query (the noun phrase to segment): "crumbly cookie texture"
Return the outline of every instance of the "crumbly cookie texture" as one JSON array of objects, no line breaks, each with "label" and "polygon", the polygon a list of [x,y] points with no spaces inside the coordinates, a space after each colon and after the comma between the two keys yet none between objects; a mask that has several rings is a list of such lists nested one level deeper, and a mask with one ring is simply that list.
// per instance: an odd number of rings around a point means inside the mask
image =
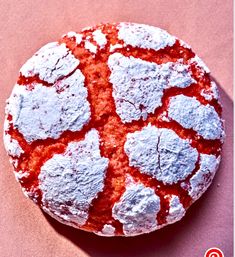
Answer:
[{"label": "crumbly cookie texture", "polygon": [[16,179],[21,185],[24,194],[36,203],[47,213],[62,223],[106,237],[119,236],[134,236],[153,231],[180,220],[186,215],[186,211],[209,187],[218,168],[221,157],[221,150],[224,138],[224,125],[221,115],[222,109],[219,99],[219,93],[216,83],[210,78],[208,66],[192,51],[190,46],[162,29],[147,25],[123,22],[116,24],[103,24],[93,27],[88,27],[79,32],[70,31],[57,42],[49,43],[37,51],[20,69],[19,77],[6,104],[6,116],[4,126],[4,144],[13,166]]}]

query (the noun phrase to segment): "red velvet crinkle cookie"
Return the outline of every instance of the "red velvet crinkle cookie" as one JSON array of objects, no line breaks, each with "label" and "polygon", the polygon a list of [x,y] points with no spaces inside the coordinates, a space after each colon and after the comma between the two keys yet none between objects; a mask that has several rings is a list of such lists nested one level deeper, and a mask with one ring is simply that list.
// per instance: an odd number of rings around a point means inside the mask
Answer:
[{"label": "red velvet crinkle cookie", "polygon": [[215,82],[209,77],[209,70],[200,58],[182,41],[162,30],[152,26],[130,23],[104,24],[84,29],[81,33],[69,32],[58,41],[47,44],[38,51],[22,66],[18,80],[7,103],[4,139],[6,148],[14,167],[16,177],[22,187],[24,193],[50,215],[63,223],[104,236],[113,236],[117,235],[132,236],[150,232],[177,221],[183,217],[190,205],[204,193],[211,183],[220,162],[221,147],[224,139],[224,130],[218,91]]}]

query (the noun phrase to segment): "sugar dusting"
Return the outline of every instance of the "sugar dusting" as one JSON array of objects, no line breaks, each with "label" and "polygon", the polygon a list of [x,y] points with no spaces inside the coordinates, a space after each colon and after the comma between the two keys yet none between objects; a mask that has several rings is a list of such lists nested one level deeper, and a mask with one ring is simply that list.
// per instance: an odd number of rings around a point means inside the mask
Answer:
[{"label": "sugar dusting", "polygon": [[97,43],[101,49],[103,49],[107,43],[106,35],[103,33],[102,32],[99,28],[98,30],[95,30],[92,34],[94,39]]},{"label": "sugar dusting", "polygon": [[97,235],[109,237],[115,236],[115,227],[113,227],[113,226],[109,224],[105,224],[103,227],[103,229],[99,232],[96,233]]},{"label": "sugar dusting", "polygon": [[17,140],[13,139],[10,135],[5,132],[6,134],[4,136],[4,144],[5,148],[10,156],[13,157],[18,157],[23,153],[24,153],[23,149],[20,146]]},{"label": "sugar dusting", "polygon": [[180,124],[185,128],[189,129],[193,129],[200,135],[206,139],[212,140],[219,139],[223,140],[224,137],[223,124],[218,114],[215,110],[214,107],[208,104],[203,106],[196,98],[183,95],[178,95],[170,99],[168,113],[168,117],[176,121]]},{"label": "sugar dusting", "polygon": [[130,45],[134,47],[138,47],[146,49],[152,49],[157,50],[165,48],[167,46],[172,46],[175,42],[175,37],[166,32],[166,31],[159,28],[147,25],[142,24],[130,23],[120,23],[118,27],[119,31],[118,34],[118,38],[124,41],[125,44]]},{"label": "sugar dusting", "polygon": [[165,63],[160,65],[142,60],[138,58],[130,57],[126,57],[119,53],[115,53],[110,55],[108,62],[109,67],[111,71],[110,80],[113,86],[113,95],[115,102],[117,112],[123,122],[130,122],[134,120],[139,120],[141,117],[146,120],[148,113],[154,113],[156,108],[162,105],[162,97],[165,89],[172,87],[186,88],[196,81],[190,76],[189,65],[184,65],[180,60],[174,63],[172,62]]},{"label": "sugar dusting", "polygon": [[90,120],[90,105],[87,99],[87,90],[84,86],[84,75],[77,69],[72,75],[62,80],[57,82],[52,87],[47,87],[41,84],[34,84],[32,89],[29,90],[24,86],[15,85],[12,93],[8,101],[6,112],[12,116],[12,122],[14,127],[18,129],[20,133],[22,133],[27,142],[31,142],[38,139],[57,138],[66,130],[77,131],[81,130],[84,125]]},{"label": "sugar dusting", "polygon": [[105,172],[108,166],[109,161],[107,158],[101,157],[99,147],[99,137],[98,133],[94,128],[86,134],[85,139],[79,142],[70,142],[64,154],[56,154],[41,167],[41,171],[39,175],[39,187],[42,192],[42,201],[44,208],[47,212],[59,217],[63,220],[77,224],[79,226],[84,225],[87,219],[90,205],[93,199],[97,197],[98,193],[101,192],[104,186]]},{"label": "sugar dusting", "polygon": [[170,199],[170,204],[169,213],[167,217],[167,223],[170,224],[174,223],[182,219],[186,212],[186,211],[180,201],[179,197],[175,195],[172,195]]},{"label": "sugar dusting", "polygon": [[67,75],[73,71],[79,64],[79,60],[74,57],[71,53],[68,48],[66,48],[65,44],[60,44],[57,42],[52,42],[44,46],[37,52],[24,64],[20,70],[21,74],[26,77],[30,77],[38,75],[40,79],[49,83],[55,83],[59,79]]},{"label": "sugar dusting", "polygon": [[142,173],[150,175],[165,184],[173,184],[186,178],[194,170],[196,162],[198,158],[198,153],[196,149],[192,148],[187,140],[182,139],[172,130],[162,128],[160,129],[154,126],[149,125],[141,130],[127,135],[127,139],[124,148],[129,160],[129,165],[139,168]]},{"label": "sugar dusting", "polygon": [[[174,58],[177,49],[181,49],[184,54],[187,47],[188,56],[194,56],[187,44],[162,30],[151,26],[131,23],[121,23],[117,25],[101,25],[94,28],[88,28],[81,33],[70,32],[63,36],[62,41],[48,44],[39,50],[21,69],[22,82],[15,86],[6,108],[7,119],[4,124],[4,138],[7,151],[15,168],[21,164],[21,158],[25,158],[32,142],[33,148],[52,141],[52,155],[46,161],[39,165],[39,190],[37,184],[28,189],[24,188],[24,181],[30,181],[32,172],[18,167],[15,175],[18,181],[22,183],[24,194],[37,203],[42,190],[42,208],[53,217],[63,223],[91,231],[102,236],[112,236],[119,235],[132,236],[153,231],[181,219],[190,205],[185,204],[184,196],[195,201],[204,193],[211,183],[219,164],[220,156],[199,153],[179,132],[174,132],[173,127],[177,123],[182,125],[190,123],[189,130],[193,129],[211,140],[217,136],[222,140],[224,136],[222,121],[212,106],[219,96],[216,84],[212,82],[199,92],[197,98],[185,96],[187,91],[197,87],[198,80],[195,74],[199,72],[201,79],[210,71],[198,56],[190,59],[184,56]],[[87,94],[86,84],[91,80],[93,65],[99,65],[95,73],[95,80],[91,81],[96,91],[96,80],[101,81],[100,77],[112,83],[113,91],[110,84],[110,100],[116,109],[114,124],[119,121],[124,130],[123,141],[126,154],[125,159],[133,169],[132,178],[127,171],[123,169],[123,180],[119,180],[120,195],[112,201],[106,219],[101,221],[107,199],[106,188],[108,183],[115,183],[115,178],[108,178],[108,165],[112,160],[107,158],[107,142],[103,142],[102,128],[105,115],[95,112],[95,116],[100,115],[100,122],[95,125],[92,117],[93,113],[92,96]],[[169,58],[169,61],[158,64],[149,56],[158,50],[159,58]],[[12,130],[20,132],[26,140],[24,144],[11,134]],[[55,153],[56,145],[60,142],[66,142],[62,151]],[[150,114],[156,112],[158,107],[164,112],[158,114],[156,122]],[[102,65],[109,66],[110,73],[101,71]],[[96,213],[95,205],[101,207],[101,212]],[[79,68],[83,71],[88,69],[85,79]],[[33,153],[38,151],[31,150],[29,154],[34,162]],[[103,109],[107,110],[112,104],[106,106],[104,100]],[[96,199],[100,200],[101,205],[96,205]],[[180,94],[184,94],[185,98],[180,100]],[[120,149],[115,148],[117,156]],[[212,122],[208,125],[207,118]],[[122,184],[126,177],[126,184]],[[101,214],[100,219],[95,216]],[[205,119],[202,123],[199,118]],[[50,137],[54,140],[45,140]],[[83,58],[88,58],[87,63]],[[80,136],[85,134],[85,139]],[[101,136],[99,143],[99,132]],[[116,114],[121,118],[121,122]]]},{"label": "sugar dusting", "polygon": [[190,179],[188,189],[189,194],[195,202],[204,193],[210,185],[218,168],[220,161],[220,155],[219,157],[213,156],[215,155],[200,154],[200,168],[192,178]]},{"label": "sugar dusting", "polygon": [[132,183],[126,186],[126,190],[119,201],[114,204],[113,211],[113,217],[118,220],[123,224],[123,230],[125,235],[133,236],[138,234],[147,233],[156,229],[157,227],[157,223],[156,218],[158,213],[160,209],[160,199],[155,193],[153,189],[146,187],[141,183]]},{"label": "sugar dusting", "polygon": [[63,36],[67,36],[69,38],[75,38],[76,44],[79,45],[82,41],[82,34],[77,33],[72,31],[69,32]]}]

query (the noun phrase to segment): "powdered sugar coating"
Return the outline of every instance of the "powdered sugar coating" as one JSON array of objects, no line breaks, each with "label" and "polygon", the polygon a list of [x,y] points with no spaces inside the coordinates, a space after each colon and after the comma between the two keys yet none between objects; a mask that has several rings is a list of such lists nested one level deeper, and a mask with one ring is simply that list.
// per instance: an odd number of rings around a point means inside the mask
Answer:
[{"label": "powdered sugar coating", "polygon": [[92,43],[91,42],[86,40],[84,45],[85,49],[89,50],[91,53],[96,54],[97,52],[97,46]]},{"label": "powdered sugar coating", "polygon": [[68,222],[72,222],[79,225],[84,225],[88,217],[88,213],[91,202],[97,197],[97,194],[103,190],[104,184],[105,172],[108,166],[109,160],[106,158],[100,156],[99,143],[99,137],[98,133],[94,128],[86,134],[85,139],[79,142],[70,142],[64,154],[55,154],[52,158],[45,162],[41,169],[39,176],[39,187],[42,192],[42,201],[44,208],[47,212],[51,213]]},{"label": "powdered sugar coating", "polygon": [[98,232],[95,234],[108,237],[115,236],[115,230],[116,230],[114,226],[113,228],[113,226],[109,224],[105,224],[100,232]]},{"label": "powdered sugar coating", "polygon": [[115,203],[112,212],[113,217],[118,220],[123,224],[123,230],[125,235],[130,235],[132,236],[144,233],[147,233],[156,229],[157,227],[157,222],[156,218],[158,213],[160,209],[160,199],[155,193],[153,189],[146,187],[141,183],[135,183],[126,186],[126,190],[118,202]]},{"label": "powdered sugar coating", "polygon": [[116,50],[117,49],[119,49],[123,47],[123,45],[122,44],[118,44],[112,45],[111,43],[110,48],[110,52],[112,52]]},{"label": "powdered sugar coating", "polygon": [[180,45],[184,47],[184,48],[191,49],[191,46],[187,44],[187,43],[182,40],[178,39],[180,43]]},{"label": "powdered sugar coating", "polygon": [[31,187],[31,189],[30,190],[26,189],[23,187],[21,188],[23,193],[26,197],[30,199],[36,204],[38,204],[38,200],[40,197],[39,193],[36,187]]},{"label": "powdered sugar coating", "polygon": [[211,92],[208,92],[208,90],[202,89],[201,94],[205,99],[210,101],[211,100],[213,99],[213,96]]},{"label": "powdered sugar coating", "polygon": [[87,90],[84,86],[84,77],[80,70],[76,70],[72,75],[58,82],[51,87],[46,87],[41,84],[34,84],[34,88],[32,90],[28,90],[25,86],[16,85],[9,100],[7,108],[7,112],[12,115],[12,120],[14,127],[18,129],[23,135],[27,142],[31,142],[36,139],[57,138],[66,130],[77,131],[81,130],[84,125],[90,120],[90,106],[87,100]]},{"label": "powdered sugar coating", "polygon": [[200,56],[194,55],[196,56],[190,59],[190,64],[195,63],[193,64],[197,64],[195,65],[203,70],[205,71],[203,72],[210,73],[210,71],[206,64],[203,62],[201,58],[198,57]]},{"label": "powdered sugar coating", "polygon": [[[10,122],[7,117],[4,121],[3,128],[5,133],[7,134],[10,128]],[[8,109],[7,111],[8,106],[9,105],[7,105],[9,100],[7,98],[6,102],[5,113],[8,114]]]},{"label": "powdered sugar coating", "polygon": [[182,219],[186,212],[186,211],[180,201],[179,197],[175,195],[172,195],[171,197],[169,207],[170,205],[169,212],[169,213],[167,217],[167,223],[170,224],[174,223]]},{"label": "powdered sugar coating", "polygon": [[215,82],[213,81],[211,81],[211,85],[210,89],[203,89],[201,92],[201,94],[205,99],[210,101],[210,100],[214,99],[219,100],[219,93],[218,88]]},{"label": "powdered sugar coating", "polygon": [[203,106],[195,97],[190,97],[182,95],[178,95],[174,97],[171,97],[168,110],[168,116],[172,119],[176,121],[180,124],[185,128],[194,130],[200,135],[206,139],[212,140],[217,139],[223,139],[224,135],[223,126],[222,122],[218,114],[215,110],[214,107],[208,104]]},{"label": "powdered sugar coating", "polygon": [[24,153],[23,149],[21,147],[18,142],[14,139],[8,134],[6,133],[8,132],[5,132],[4,137],[4,144],[5,148],[10,156],[13,157],[18,157],[23,153]]},{"label": "powdered sugar coating", "polygon": [[140,47],[140,48],[157,50],[165,48],[167,46],[172,46],[175,42],[175,37],[166,32],[166,31],[159,28],[147,25],[142,24],[130,23],[120,23],[118,27],[118,38],[124,41],[125,44],[130,45],[134,47]]},{"label": "powdered sugar coating", "polygon": [[69,38],[75,38],[76,44],[79,45],[82,41],[82,35],[72,31],[69,32],[63,36],[67,36]]},{"label": "powdered sugar coating", "polygon": [[107,43],[106,35],[99,29],[95,30],[92,34],[94,39],[98,45],[101,49],[104,48]]},{"label": "powdered sugar coating", "polygon": [[174,63],[170,62],[159,65],[151,62],[144,61],[138,58],[130,57],[126,57],[119,53],[110,54],[108,61],[108,65],[111,71],[110,80],[113,86],[113,95],[115,102],[117,112],[123,122],[130,122],[133,120],[138,120],[142,117],[146,119],[148,113],[154,113],[156,108],[162,105],[162,98],[164,89],[172,87],[176,87],[185,88],[195,82],[190,74],[188,65],[182,64],[180,60]]},{"label": "powdered sugar coating", "polygon": [[218,168],[220,161],[220,157],[217,157],[213,155],[201,154],[200,155],[200,169],[190,179],[188,187],[187,187],[189,195],[191,196],[194,201],[201,197],[201,196],[207,189],[210,185]]},{"label": "powdered sugar coating", "polygon": [[16,172],[15,170],[14,173],[15,177],[18,182],[20,182],[26,178],[27,178],[31,175],[30,174],[28,171],[24,171],[21,170],[19,171]]},{"label": "powdered sugar coating", "polygon": [[124,149],[129,159],[129,165],[136,167],[143,173],[149,175],[166,184],[172,184],[184,179],[194,170],[196,162],[198,158],[198,153],[196,149],[192,148],[187,140],[182,139],[172,130],[163,128],[159,129],[154,126],[149,125],[141,130],[128,134]]},{"label": "powdered sugar coating", "polygon": [[213,98],[214,99],[219,100],[220,96],[219,98],[219,91],[217,85],[214,81],[211,81],[211,87]]},{"label": "powdered sugar coating", "polygon": [[[104,236],[132,236],[153,231],[181,219],[192,203],[190,195],[196,199],[206,190],[213,177],[214,172],[197,173],[202,161],[200,151],[217,155],[220,154],[222,142],[203,140],[190,129],[181,128],[168,116],[169,98],[181,93],[186,95],[195,96],[202,103],[213,105],[220,117],[221,108],[218,103],[218,92],[208,76],[202,63],[187,44],[163,31],[146,25],[121,23],[123,25],[113,24],[103,24],[89,28],[80,34],[73,32],[66,33],[59,41],[73,57],[78,58],[78,64],[85,78],[86,84],[82,83],[86,91],[85,104],[88,104],[89,116],[79,130],[75,129],[71,132],[70,125],[74,126],[78,119],[68,125],[63,123],[72,121],[72,112],[77,112],[76,107],[77,102],[75,97],[69,108],[65,107],[69,98],[76,95],[69,89],[71,81],[63,82],[77,70],[78,66],[49,84],[39,80],[41,76],[30,74],[29,78],[20,76],[17,83],[28,92],[43,86],[46,91],[51,87],[55,89],[52,94],[46,93],[42,95],[49,100],[40,102],[44,108],[54,96],[63,97],[64,104],[60,111],[67,112],[63,120],[55,118],[55,125],[51,124],[55,115],[51,113],[52,119],[45,115],[49,122],[50,131],[44,123],[41,127],[44,117],[42,114],[38,124],[28,121],[28,129],[33,124],[39,131],[48,129],[45,134],[49,131],[54,139],[44,140],[44,137],[25,142],[24,137],[17,127],[19,112],[18,107],[22,108],[21,97],[12,96],[11,105],[7,106],[4,128],[9,140],[13,140],[26,151],[20,156],[9,158],[15,169],[15,176],[22,186],[24,193],[54,218],[65,224]],[[101,160],[108,162],[103,164],[102,174],[92,185],[89,171],[94,167],[91,159],[97,157],[97,163]],[[101,154],[83,145],[89,135],[90,141],[96,141],[99,130]],[[130,88],[124,92],[110,83],[109,75],[113,73],[119,74],[116,78],[117,83],[123,79],[123,85]],[[108,58],[114,53],[123,53],[116,56],[122,61],[115,60],[115,70],[107,70]],[[122,25],[130,28],[131,32],[122,35],[127,38],[120,41],[120,29]],[[83,175],[92,193],[83,194]],[[176,151],[182,143],[184,151],[192,155],[192,158]],[[114,97],[118,95],[120,102],[120,112],[117,117],[117,104]],[[134,123],[125,124],[130,121],[119,120],[120,113]],[[154,132],[143,133],[148,123]],[[37,176],[41,169],[45,182],[41,182]],[[28,112],[30,120],[32,116],[38,117],[37,111]],[[133,142],[126,137],[129,132],[137,142]],[[126,157],[124,145],[128,145],[130,152]],[[143,82],[139,74],[139,65],[143,70]],[[131,192],[133,191],[133,199],[123,198]],[[80,170],[78,175],[75,169],[79,165],[85,172]],[[140,165],[151,168],[143,172]],[[134,164],[136,168],[131,168],[131,157]],[[62,159],[66,167],[57,162]],[[41,193],[41,187],[49,191]],[[95,135],[90,132],[97,128]],[[53,182],[57,189],[53,192]],[[169,129],[168,134],[161,131]],[[156,174],[163,180],[158,181]],[[123,222],[124,234],[120,223]],[[148,77],[149,73],[157,76]],[[137,61],[138,65],[130,66]],[[148,213],[152,206],[154,210]],[[166,37],[159,38],[165,33]],[[127,99],[122,98],[126,93]],[[172,40],[172,47],[168,43]],[[186,168],[181,167],[183,162]],[[188,172],[184,173],[190,165]],[[77,180],[82,186],[77,185]],[[159,73],[153,73],[158,69]],[[88,99],[86,87],[89,93]],[[142,132],[141,136],[136,132]]]},{"label": "powdered sugar coating", "polygon": [[83,32],[91,30],[93,27],[91,26],[88,26],[84,27],[81,31]]},{"label": "powdered sugar coating", "polygon": [[20,70],[21,74],[26,77],[30,77],[38,75],[40,79],[49,83],[55,83],[59,79],[67,75],[73,71],[79,64],[79,60],[73,56],[71,52],[64,44],[60,44],[57,42],[52,42],[44,46],[37,52],[24,64]]}]

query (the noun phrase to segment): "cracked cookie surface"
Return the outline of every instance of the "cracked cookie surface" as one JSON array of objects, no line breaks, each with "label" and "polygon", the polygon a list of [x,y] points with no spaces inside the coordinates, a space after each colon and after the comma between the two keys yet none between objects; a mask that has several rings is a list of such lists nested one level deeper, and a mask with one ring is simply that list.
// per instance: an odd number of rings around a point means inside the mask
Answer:
[{"label": "cracked cookie surface", "polygon": [[221,115],[222,109],[216,84],[211,78],[207,67],[188,45],[161,29],[146,25],[131,23],[119,23],[115,24],[103,24],[82,30],[80,33],[70,32],[66,34],[57,42],[49,43],[34,54],[21,68],[19,77],[6,106],[6,117],[4,127],[4,144],[14,168],[15,175],[22,187],[24,193],[50,215],[63,223],[104,236],[133,236],[150,232],[177,221],[185,215],[186,211],[208,188],[218,168],[224,136],[224,127]]}]

